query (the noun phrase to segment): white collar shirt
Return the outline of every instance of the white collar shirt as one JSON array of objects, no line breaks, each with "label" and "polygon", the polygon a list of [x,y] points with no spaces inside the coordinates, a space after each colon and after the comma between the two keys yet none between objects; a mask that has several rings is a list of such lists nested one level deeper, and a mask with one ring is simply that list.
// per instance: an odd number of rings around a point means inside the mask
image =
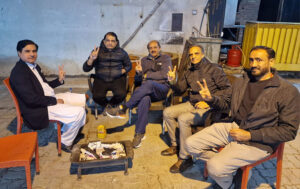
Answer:
[{"label": "white collar shirt", "polygon": [[43,89],[45,97],[46,96],[51,96],[55,97],[55,94],[53,88],[52,88],[47,84],[49,83],[44,82],[42,78],[36,68],[37,64],[35,62],[34,64],[26,63],[27,65],[34,74],[40,83]]}]

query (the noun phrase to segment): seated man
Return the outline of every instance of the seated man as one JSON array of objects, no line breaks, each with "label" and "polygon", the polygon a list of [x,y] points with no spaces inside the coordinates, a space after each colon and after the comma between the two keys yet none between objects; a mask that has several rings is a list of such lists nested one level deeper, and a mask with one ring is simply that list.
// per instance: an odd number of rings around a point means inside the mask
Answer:
[{"label": "seated man", "polygon": [[[126,51],[119,47],[119,41],[117,35],[113,32],[107,32],[101,42],[100,47],[95,48],[91,53],[88,59],[83,66],[83,71],[88,72],[95,68],[95,73],[96,77],[94,81],[92,90],[93,98],[95,102],[103,107],[103,109],[108,105],[116,106],[120,104],[125,99],[127,91],[126,86],[127,73],[131,70],[132,65],[128,55]],[[106,93],[110,90],[112,91],[113,95],[109,102],[106,97]]]},{"label": "seated man", "polygon": [[48,82],[45,78],[36,62],[37,57],[38,45],[30,40],[20,40],[17,45],[17,52],[20,59],[11,71],[10,79],[10,83],[19,103],[23,119],[26,125],[31,129],[38,130],[48,127],[49,123],[49,120],[57,120],[63,123],[61,140],[62,144],[62,149],[67,152],[71,151],[73,141],[77,135],[80,128],[85,124],[86,116],[85,110],[84,108],[86,100],[84,94],[67,93],[55,94],[53,88],[62,85],[64,82],[65,74],[63,67],[59,67],[59,74],[58,78],[52,81]]},{"label": "seated man", "polygon": [[[275,60],[275,53],[273,49],[262,46],[255,46],[250,52],[250,69],[245,72],[243,76],[234,82],[231,103],[231,122],[223,123],[216,123],[189,137],[186,141],[186,148],[189,153],[207,162],[207,167],[209,175],[216,181],[216,188],[228,188],[232,185],[233,175],[239,167],[246,166],[262,159],[270,155],[280,143],[293,140],[297,134],[300,118],[300,95],[297,89],[288,82],[278,76],[277,72],[271,67]],[[201,85],[200,93],[203,99],[208,102],[213,99],[209,88],[205,85]],[[210,149],[218,147],[224,147],[223,151],[216,153]]]},{"label": "seated man", "polygon": [[[163,113],[164,123],[168,130],[171,141],[171,147],[161,152],[161,155],[166,156],[177,154],[177,145],[175,133],[176,128],[179,127],[180,145],[180,151],[178,161],[170,168],[170,172],[175,173],[183,172],[189,167],[193,165],[193,162],[190,156],[184,147],[186,138],[192,135],[191,128],[192,125],[204,125],[206,114],[204,114],[212,108],[219,110],[225,110],[229,108],[230,97],[231,93],[231,86],[226,76],[221,68],[216,64],[211,63],[204,55],[204,49],[200,46],[192,46],[189,50],[189,57],[192,63],[190,68],[186,70],[182,77],[178,79],[178,81],[175,85],[176,70],[169,70],[169,80],[171,84],[171,88],[177,93],[181,94],[188,90],[189,100],[187,102],[166,108]],[[212,100],[205,102],[199,93],[200,88],[197,82],[202,81],[203,77],[205,80],[204,82],[212,92],[213,96]]]},{"label": "seated man", "polygon": [[129,101],[124,104],[116,108],[108,109],[107,114],[113,117],[125,117],[127,108],[134,108],[136,105],[138,108],[138,119],[136,123],[135,134],[133,141],[133,147],[136,148],[140,147],[142,138],[144,138],[146,126],[148,122],[148,112],[152,102],[162,100],[166,98],[169,88],[167,80],[168,67],[172,67],[171,58],[167,55],[162,55],[160,52],[160,45],[158,41],[154,40],[149,42],[147,46],[149,53],[149,55],[141,60],[141,63],[138,63],[136,67],[136,74],[135,81],[142,81],[141,86],[134,91]]}]

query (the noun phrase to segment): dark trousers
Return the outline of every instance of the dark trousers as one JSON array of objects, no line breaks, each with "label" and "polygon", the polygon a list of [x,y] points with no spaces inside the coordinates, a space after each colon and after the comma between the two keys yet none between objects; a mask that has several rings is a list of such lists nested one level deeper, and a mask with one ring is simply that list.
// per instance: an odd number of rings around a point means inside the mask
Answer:
[{"label": "dark trousers", "polygon": [[138,112],[137,110],[138,115],[138,119],[136,123],[135,133],[145,133],[145,129],[148,122],[148,112],[151,105],[151,101],[153,102],[162,100],[166,98],[169,88],[169,86],[165,84],[161,84],[154,81],[149,80],[145,82],[140,86],[140,87],[136,89],[130,99],[126,104],[127,108],[132,108],[136,106],[138,107]]},{"label": "dark trousers", "polygon": [[[97,78],[95,78],[93,85],[93,99],[95,102],[103,107],[105,107],[108,103],[112,105],[117,105],[119,104],[125,99],[126,95],[126,75],[123,76],[111,82],[107,82]],[[113,95],[113,96],[110,101],[107,100],[106,95],[107,91],[112,91]]]}]

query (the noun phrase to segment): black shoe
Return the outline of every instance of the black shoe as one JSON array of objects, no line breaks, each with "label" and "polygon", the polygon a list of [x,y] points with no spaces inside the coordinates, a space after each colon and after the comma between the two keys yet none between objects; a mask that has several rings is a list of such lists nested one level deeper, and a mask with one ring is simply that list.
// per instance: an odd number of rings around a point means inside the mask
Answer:
[{"label": "black shoe", "polygon": [[133,142],[132,141],[133,148],[139,148],[141,145],[142,140],[143,140],[147,137],[145,135],[140,133],[136,133],[134,137]]},{"label": "black shoe", "polygon": [[106,109],[106,113],[109,117],[114,118],[125,119],[126,117],[126,111],[127,107],[123,105],[119,105],[119,106],[108,108]]},{"label": "black shoe", "polygon": [[166,156],[171,156],[177,154],[178,152],[177,146],[172,146],[166,149],[161,152],[161,155]]},{"label": "black shoe", "polygon": [[183,172],[193,165],[193,161],[191,157],[187,158],[189,159],[181,159],[179,158],[177,162],[172,166],[171,165],[170,172],[173,173],[181,173]]},{"label": "black shoe", "polygon": [[72,145],[70,146],[66,146],[65,144],[61,143],[61,149],[66,152],[69,153],[71,153],[72,149]]}]

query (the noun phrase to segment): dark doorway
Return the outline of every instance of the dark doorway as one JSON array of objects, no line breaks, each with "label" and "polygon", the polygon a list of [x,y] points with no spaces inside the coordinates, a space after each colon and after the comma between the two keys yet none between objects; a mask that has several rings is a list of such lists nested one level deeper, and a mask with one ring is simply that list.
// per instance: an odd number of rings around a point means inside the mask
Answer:
[{"label": "dark doorway", "polygon": [[263,21],[276,22],[277,20],[277,16],[280,3],[281,0],[261,0],[259,9],[258,18],[257,20],[259,21]]},{"label": "dark doorway", "polygon": [[298,0],[261,0],[260,4],[258,17],[258,21],[282,22],[300,22],[300,12],[299,14],[300,1]]}]

